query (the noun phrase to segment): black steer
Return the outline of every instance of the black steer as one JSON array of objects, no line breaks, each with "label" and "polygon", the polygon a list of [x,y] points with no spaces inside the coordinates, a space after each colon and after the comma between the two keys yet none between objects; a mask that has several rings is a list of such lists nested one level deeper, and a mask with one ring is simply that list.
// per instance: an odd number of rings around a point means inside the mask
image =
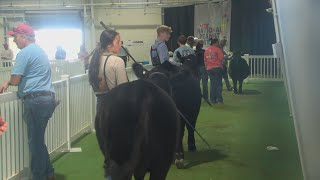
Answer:
[{"label": "black steer", "polygon": [[179,134],[177,146],[176,151],[176,158],[175,163],[178,168],[183,168],[184,164],[184,152],[182,143],[184,134],[184,128],[186,125],[188,132],[188,147],[189,151],[195,151],[196,147],[193,128],[195,127],[201,104],[201,92],[199,82],[194,76],[187,65],[183,65],[182,67],[176,67],[170,64],[167,61],[162,64],[153,68],[153,69],[145,74],[142,73],[142,66],[139,64],[134,64],[133,69],[138,78],[149,79],[156,73],[163,73],[169,78],[172,95],[171,95],[176,104],[178,109],[187,119],[192,126],[185,122],[181,116],[180,121],[180,128],[181,130]]},{"label": "black steer", "polygon": [[[236,94],[239,92],[241,95],[242,93],[242,88],[243,80],[247,78],[248,77],[250,73],[250,69],[246,61],[246,60],[241,57],[241,52],[235,52],[234,55],[233,59],[230,62],[228,71],[231,78],[232,78],[233,84],[234,93]],[[239,90],[238,92],[237,84],[239,81]]]},{"label": "black steer", "polygon": [[[97,114],[95,124],[97,138],[102,152],[105,158],[105,171],[107,176],[111,176],[112,180],[131,180],[133,174],[137,180],[143,180],[147,171],[150,171],[150,180],[165,180],[167,174],[171,165],[177,141],[177,135],[179,131],[179,116],[175,105],[170,96],[163,90],[149,81],[143,80],[138,80],[133,82],[122,84],[116,87],[109,92],[103,101],[102,105]],[[160,76],[160,78],[154,77],[163,87],[168,86],[167,79]]]}]

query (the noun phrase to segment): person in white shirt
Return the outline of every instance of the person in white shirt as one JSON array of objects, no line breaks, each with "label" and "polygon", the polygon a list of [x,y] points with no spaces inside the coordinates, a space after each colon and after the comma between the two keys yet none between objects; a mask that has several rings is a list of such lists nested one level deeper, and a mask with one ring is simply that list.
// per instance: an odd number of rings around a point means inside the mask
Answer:
[{"label": "person in white shirt", "polygon": [[[1,53],[1,59],[2,61],[6,61],[13,60],[13,52],[10,48],[9,50],[9,46],[8,43],[4,43],[3,46],[4,46],[4,50]],[[3,66],[6,67],[10,66],[13,64],[10,62],[3,62]]]}]

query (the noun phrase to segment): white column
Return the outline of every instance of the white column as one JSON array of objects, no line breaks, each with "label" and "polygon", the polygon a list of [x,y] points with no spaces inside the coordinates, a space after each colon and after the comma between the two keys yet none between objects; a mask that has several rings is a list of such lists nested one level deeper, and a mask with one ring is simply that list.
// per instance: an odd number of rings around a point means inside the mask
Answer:
[{"label": "white column", "polygon": [[[288,87],[286,71],[284,58],[283,53],[283,48],[282,46],[280,37],[281,37],[279,26],[278,12],[277,8],[277,4],[276,0],[272,0],[273,14],[274,19],[274,23],[276,35],[277,46],[275,47],[278,47],[278,54],[277,52],[278,57],[276,58],[280,58],[281,67],[282,77],[283,78],[287,96],[289,107],[289,111],[291,117],[292,115],[292,111],[291,100],[288,96]],[[277,68],[279,68],[278,66]]]},{"label": "white column", "polygon": [[319,56],[320,38],[319,34],[320,30],[320,26],[319,21],[320,13],[319,9],[320,5],[319,1],[309,0],[276,0],[279,20],[280,37],[283,48],[288,89],[289,97],[291,101],[292,111],[298,143],[304,178],[307,180],[318,180],[320,177],[320,173],[319,169],[320,165],[320,158],[319,154],[320,150],[320,143],[319,139],[320,135],[320,109],[320,96],[319,91],[320,87],[319,78],[319,73],[320,63]]},{"label": "white column", "polygon": [[91,0],[91,5],[92,3],[91,8],[91,21],[92,19],[91,24],[91,32],[92,38],[91,36],[92,40],[91,42],[92,48],[93,50],[96,46],[96,41],[95,36],[96,32],[95,27],[95,20],[94,11],[93,0]]}]

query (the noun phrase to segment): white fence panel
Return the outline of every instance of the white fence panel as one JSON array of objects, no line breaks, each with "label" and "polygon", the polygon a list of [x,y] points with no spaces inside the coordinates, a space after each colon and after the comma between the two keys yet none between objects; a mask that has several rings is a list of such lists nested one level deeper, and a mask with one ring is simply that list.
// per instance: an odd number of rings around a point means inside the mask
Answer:
[{"label": "white fence panel", "polygon": [[0,179],[4,180],[10,177],[15,176],[21,176],[27,167],[29,166],[27,136],[27,130],[24,122],[22,118],[23,109],[22,108],[22,101],[17,98],[15,93],[8,93],[4,95],[0,95],[0,110],[1,114],[6,120],[10,124],[7,132],[0,137],[0,160],[1,164],[0,169]]},{"label": "white fence panel", "polygon": [[249,65],[250,69],[249,81],[250,80],[269,80],[282,81],[283,79],[283,72],[282,72],[280,59],[275,57],[271,55],[269,56],[245,55],[244,57],[247,61]]},{"label": "white fence panel", "polygon": [[88,76],[75,76],[70,79],[70,105],[71,103],[70,110],[70,121],[71,133],[71,137],[73,137],[80,132],[87,128],[91,128],[92,120],[92,116],[91,107],[93,106],[92,102],[93,94],[91,86],[89,84],[88,80]]},{"label": "white fence panel", "polygon": [[[11,73],[12,68],[10,67],[6,67],[8,68],[0,68],[0,83],[1,85],[4,81],[9,80]],[[11,86],[10,86],[7,91],[10,92],[12,92],[17,91],[17,87]]]},{"label": "white fence panel", "polygon": [[[51,67],[52,81],[56,81],[61,80],[61,75],[66,74],[71,75],[69,76],[74,76],[82,74],[86,73],[85,72],[83,62],[79,61],[50,61]],[[9,80],[11,74],[12,68],[12,66],[8,67],[0,67],[0,83],[4,82],[5,80]],[[17,90],[17,89],[18,88],[10,86],[12,87],[9,87],[8,92],[18,91]],[[14,61],[9,61],[13,64],[14,64]]]},{"label": "white fence panel", "polygon": [[[27,134],[26,126],[23,120],[23,109],[22,100],[17,98],[16,92],[12,93],[0,94],[0,112],[9,125],[8,131],[0,137],[0,180],[15,179],[20,179],[29,175],[29,158]],[[69,82],[71,92],[70,95],[70,117],[71,140],[74,140],[78,137],[91,130],[94,117],[95,107],[92,90],[88,82],[88,76],[85,74],[74,77],[72,77]],[[60,103],[57,107],[52,117],[49,121],[46,131],[45,138],[47,147],[51,157],[66,151],[69,150],[67,145],[68,141],[67,116],[67,81],[63,80],[53,83],[56,93],[56,99],[60,100]]]}]

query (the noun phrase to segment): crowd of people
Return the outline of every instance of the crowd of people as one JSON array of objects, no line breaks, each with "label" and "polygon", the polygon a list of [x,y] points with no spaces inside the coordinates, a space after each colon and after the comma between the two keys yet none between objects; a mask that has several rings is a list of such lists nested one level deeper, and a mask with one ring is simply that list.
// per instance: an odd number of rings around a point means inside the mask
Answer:
[{"label": "crowd of people", "polygon": [[[177,66],[181,66],[183,63],[183,58],[194,54],[196,61],[195,65],[198,71],[198,77],[202,84],[202,92],[203,98],[215,104],[222,104],[224,103],[222,95],[223,84],[222,81],[224,79],[227,90],[230,91],[234,90],[235,93],[238,93],[237,88],[230,85],[228,74],[228,65],[230,60],[237,59],[241,59],[241,55],[239,56],[229,56],[225,49],[228,40],[224,39],[220,40],[214,37],[210,39],[210,46],[204,49],[204,40],[199,40],[195,41],[194,37],[190,36],[186,38],[184,35],[179,36],[177,42],[179,46],[173,53],[173,58],[170,59],[168,49],[165,43],[170,39],[171,28],[166,26],[160,26],[158,29],[158,38],[152,46],[151,49],[151,58],[154,66],[165,63],[170,62],[170,65]],[[208,95],[208,79],[210,79],[210,98]],[[242,82],[241,87],[239,93],[242,93]],[[234,84],[236,87],[236,80]]]},{"label": "crowd of people", "polygon": [[[54,88],[53,88],[48,57],[44,51],[35,43],[35,35],[33,29],[29,25],[21,24],[7,34],[13,37],[17,47],[21,50],[17,55],[10,79],[4,82],[0,86],[0,94],[5,92],[9,86],[18,86],[18,96],[23,99],[24,107],[24,119],[27,125],[29,145],[31,156],[31,171],[34,180],[54,179],[54,170],[49,158],[49,155],[45,144],[44,137],[46,126],[54,111],[57,105]],[[162,24],[157,30],[157,38],[151,47],[150,55],[154,66],[165,65],[164,67],[178,67],[182,65],[181,58],[191,55],[195,57],[199,76],[197,77],[202,81],[203,91],[203,97],[213,103],[223,103],[222,90],[222,78],[228,80],[226,71],[228,62],[230,59],[223,49],[226,44],[226,40],[220,41],[216,38],[211,39],[210,45],[207,49],[203,49],[203,40],[199,40],[195,43],[194,38],[181,35],[178,39],[179,48],[174,51],[172,60],[170,57],[166,43],[170,38],[171,28]],[[123,43],[119,33],[113,30],[108,29],[103,31],[100,36],[100,41],[98,46],[91,54],[87,53],[84,46],[80,47],[79,59],[83,61],[85,65],[85,71],[89,70],[89,81],[97,97],[97,110],[99,110],[104,97],[110,90],[119,85],[128,82],[128,78],[125,70],[128,54],[127,50],[122,51],[122,47]],[[6,131],[8,125],[0,116],[0,135]],[[61,53],[58,53],[58,59],[65,59],[65,51],[60,49]],[[210,99],[208,96],[208,80],[210,77]],[[5,53],[4,58],[10,59],[10,53]],[[241,85],[239,92],[242,92],[242,81],[239,81]],[[238,52],[235,57],[241,58]],[[226,88],[231,89],[230,83]],[[239,79],[233,79],[235,83]],[[4,45],[7,50],[8,45]],[[237,87],[233,88],[237,91]]]}]

